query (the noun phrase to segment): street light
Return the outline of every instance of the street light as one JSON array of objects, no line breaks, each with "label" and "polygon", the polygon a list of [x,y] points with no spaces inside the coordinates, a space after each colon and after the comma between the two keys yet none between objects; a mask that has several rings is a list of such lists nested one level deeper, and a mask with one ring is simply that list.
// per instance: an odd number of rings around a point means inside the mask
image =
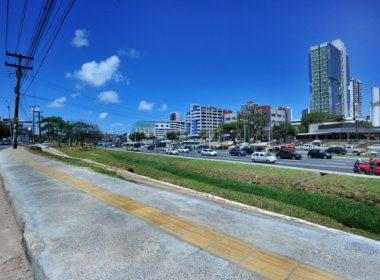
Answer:
[{"label": "street light", "polygon": [[9,103],[6,99],[2,99],[7,103],[8,115],[9,122],[10,136],[12,140],[12,122],[10,114],[10,107]]}]

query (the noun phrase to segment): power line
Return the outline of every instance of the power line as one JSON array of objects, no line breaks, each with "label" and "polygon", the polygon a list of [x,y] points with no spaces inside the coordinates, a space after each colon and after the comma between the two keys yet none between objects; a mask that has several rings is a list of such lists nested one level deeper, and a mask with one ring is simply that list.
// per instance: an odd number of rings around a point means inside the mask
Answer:
[{"label": "power line", "polygon": [[54,43],[63,25],[75,2],[75,0],[71,0],[71,1],[62,17],[59,25],[47,50],[45,54],[42,59],[42,60],[33,76],[32,80],[31,81],[25,91],[26,94],[31,85],[34,81],[36,76],[38,75],[39,71],[40,70],[48,55],[51,50]]},{"label": "power line", "polygon": [[5,39],[5,51],[9,50],[8,49],[8,37],[9,21],[9,0],[7,0],[6,7],[6,22]]},{"label": "power line", "polygon": [[28,0],[24,0],[23,11],[22,9],[22,14],[20,22],[20,27],[17,40],[16,52],[18,52],[20,43],[22,36],[23,28],[26,15],[26,13],[28,5]]}]

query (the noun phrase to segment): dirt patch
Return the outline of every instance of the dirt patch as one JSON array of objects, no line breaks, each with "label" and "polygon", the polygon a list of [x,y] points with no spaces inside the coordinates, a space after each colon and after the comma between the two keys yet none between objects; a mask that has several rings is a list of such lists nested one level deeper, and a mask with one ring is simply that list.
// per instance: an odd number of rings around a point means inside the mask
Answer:
[{"label": "dirt patch", "polygon": [[16,279],[25,280],[33,279],[33,277],[29,263],[26,258],[22,245],[22,237],[21,232],[16,222],[11,208],[6,198],[2,179],[0,175],[0,250],[0,280],[12,280]]}]

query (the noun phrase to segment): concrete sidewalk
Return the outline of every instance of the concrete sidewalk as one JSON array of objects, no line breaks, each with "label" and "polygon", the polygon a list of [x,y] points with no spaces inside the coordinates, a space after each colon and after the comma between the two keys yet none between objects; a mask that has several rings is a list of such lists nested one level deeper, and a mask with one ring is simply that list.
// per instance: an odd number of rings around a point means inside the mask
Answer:
[{"label": "concrete sidewalk", "polygon": [[[379,242],[290,220],[253,212],[248,213],[226,208],[221,205],[180,194],[137,184],[95,173],[87,169],[70,166],[31,154],[21,150],[18,157],[13,150],[0,151],[0,168],[19,224],[23,225],[26,245],[37,279],[233,279],[260,279],[264,276],[275,279],[298,279],[315,276],[323,279],[332,276],[326,272],[348,279],[377,279],[380,265],[380,246]],[[202,247],[200,240],[207,242],[206,234],[198,234],[195,242],[188,234],[205,233],[215,239],[215,243]],[[247,249],[245,258],[238,258],[238,251],[242,254]],[[156,223],[152,222],[154,217],[161,217]],[[173,216],[175,221],[168,222]]]}]

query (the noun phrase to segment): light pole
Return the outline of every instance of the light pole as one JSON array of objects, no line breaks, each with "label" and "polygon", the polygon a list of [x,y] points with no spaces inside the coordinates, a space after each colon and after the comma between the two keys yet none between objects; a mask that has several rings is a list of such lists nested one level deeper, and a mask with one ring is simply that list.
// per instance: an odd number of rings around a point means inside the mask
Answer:
[{"label": "light pole", "polygon": [[11,139],[13,138],[12,135],[12,122],[10,112],[10,107],[9,103],[6,99],[2,99],[7,103],[8,114],[9,124],[10,133],[10,137]]}]

